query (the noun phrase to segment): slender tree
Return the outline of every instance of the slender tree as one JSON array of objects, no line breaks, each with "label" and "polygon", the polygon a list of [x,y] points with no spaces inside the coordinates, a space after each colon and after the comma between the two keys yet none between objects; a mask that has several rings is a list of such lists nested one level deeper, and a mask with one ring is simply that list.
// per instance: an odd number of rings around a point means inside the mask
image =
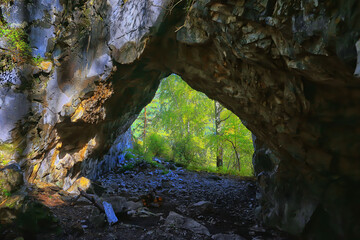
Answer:
[{"label": "slender tree", "polygon": [[216,153],[216,164],[217,168],[219,168],[223,167],[223,148],[220,136],[221,136],[221,128],[222,122],[221,117],[221,113],[223,109],[223,108],[219,102],[218,101],[214,101],[215,109],[215,135],[217,140]]},{"label": "slender tree", "polygon": [[143,132],[143,136],[144,142],[146,138],[146,134],[147,122],[147,109],[145,106],[144,111],[144,125]]}]

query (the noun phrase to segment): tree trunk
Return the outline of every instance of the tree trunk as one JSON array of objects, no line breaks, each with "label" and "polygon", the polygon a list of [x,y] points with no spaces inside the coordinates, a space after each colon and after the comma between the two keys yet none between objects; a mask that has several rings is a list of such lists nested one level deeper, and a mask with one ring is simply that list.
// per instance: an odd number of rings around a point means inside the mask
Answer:
[{"label": "tree trunk", "polygon": [[147,110],[145,106],[144,111],[144,123],[143,138],[144,143],[145,142],[146,136],[147,121]]},{"label": "tree trunk", "polygon": [[219,102],[215,101],[215,132],[217,139],[217,147],[216,158],[216,162],[217,168],[219,168],[223,167],[223,149],[222,144],[219,137],[221,133],[221,121],[222,123],[220,116],[223,109]]},{"label": "tree trunk", "polygon": [[222,146],[218,146],[217,151],[217,158],[216,160],[217,168],[222,168],[223,166],[223,150]]},{"label": "tree trunk", "polygon": [[228,139],[224,139],[229,142],[230,142],[233,147],[236,158],[236,164],[235,164],[240,172],[241,169],[240,156],[238,155],[240,155],[237,150],[236,146],[233,142]]}]

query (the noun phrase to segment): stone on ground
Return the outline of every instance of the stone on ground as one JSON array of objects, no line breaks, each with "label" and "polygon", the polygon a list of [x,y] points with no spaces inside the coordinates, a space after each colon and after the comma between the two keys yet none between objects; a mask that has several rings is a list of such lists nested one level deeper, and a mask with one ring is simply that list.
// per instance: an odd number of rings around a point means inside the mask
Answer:
[{"label": "stone on ground", "polygon": [[210,233],[208,229],[207,228],[191,218],[185,217],[172,211],[171,211],[165,221],[165,225],[177,227],[175,228],[181,228],[189,230],[195,233],[210,236]]}]

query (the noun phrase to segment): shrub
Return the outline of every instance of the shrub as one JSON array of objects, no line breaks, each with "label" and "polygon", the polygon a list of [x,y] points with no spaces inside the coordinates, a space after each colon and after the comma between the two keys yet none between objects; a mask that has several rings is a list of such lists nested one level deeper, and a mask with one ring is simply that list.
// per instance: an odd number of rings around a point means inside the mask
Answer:
[{"label": "shrub", "polygon": [[157,157],[169,158],[171,150],[171,149],[165,138],[160,135],[156,133],[153,133],[148,136],[146,141],[147,145],[147,154]]},{"label": "shrub", "polygon": [[124,155],[125,160],[130,160],[135,158],[135,156],[131,151],[127,150],[125,156]]},{"label": "shrub", "polygon": [[134,139],[133,146],[132,153],[138,156],[143,156],[145,152],[145,148],[142,143],[142,142],[135,140]]},{"label": "shrub", "polygon": [[29,57],[30,59],[31,51],[30,47],[27,42],[27,37],[28,37],[24,29],[20,28],[13,28],[4,23],[0,22],[0,36],[1,38],[5,38],[9,46],[9,48],[7,49],[12,56],[14,62],[21,63],[25,62]]},{"label": "shrub", "polygon": [[198,147],[196,143],[191,137],[190,135],[187,136],[183,138],[179,139],[178,139],[174,142],[172,150],[173,150],[173,158],[174,160],[183,164],[186,166],[190,164],[191,163],[199,162],[199,159],[196,153],[199,152]]}]

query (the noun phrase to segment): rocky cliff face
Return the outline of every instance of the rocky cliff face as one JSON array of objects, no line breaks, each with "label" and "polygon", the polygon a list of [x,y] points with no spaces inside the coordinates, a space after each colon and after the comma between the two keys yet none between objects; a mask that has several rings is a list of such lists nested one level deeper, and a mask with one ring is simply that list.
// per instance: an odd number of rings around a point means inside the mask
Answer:
[{"label": "rocky cliff face", "polygon": [[17,148],[16,158],[21,161],[30,182],[44,181],[54,183],[66,190],[82,175],[94,177],[115,165],[124,149],[126,137],[122,137],[143,106],[151,100],[162,77],[173,72],[178,74],[194,88],[217,100],[237,114],[257,137],[254,164],[260,187],[262,208],[257,210],[259,217],[267,223],[289,232],[311,238],[329,238],[350,239],[360,235],[360,226],[357,217],[360,213],[358,204],[360,173],[359,151],[360,143],[360,83],[358,77],[360,73],[360,3],[356,0],[330,1],[300,0],[289,1],[277,0],[196,0],[187,11],[183,10],[185,2],[176,5],[174,1],[159,0],[59,1],[17,1],[10,5],[2,5],[4,19],[11,25],[24,27],[28,33],[33,56],[42,56],[45,60],[38,66],[24,63],[11,70],[6,70],[0,75],[1,97],[0,122],[3,127],[0,132],[1,142],[12,142]]}]

